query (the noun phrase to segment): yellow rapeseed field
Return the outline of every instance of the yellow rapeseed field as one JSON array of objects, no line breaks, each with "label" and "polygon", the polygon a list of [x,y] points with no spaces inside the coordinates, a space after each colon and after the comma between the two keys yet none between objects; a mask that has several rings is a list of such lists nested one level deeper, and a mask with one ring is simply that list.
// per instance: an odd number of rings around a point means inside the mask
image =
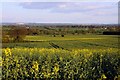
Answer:
[{"label": "yellow rapeseed field", "polygon": [[2,79],[11,79],[9,80],[18,79],[22,80],[24,79],[28,79],[32,80],[37,79],[73,79],[77,80],[84,79],[84,80],[89,79],[96,79],[94,80],[101,79],[111,79],[111,80],[120,75],[120,63],[119,65],[120,59],[120,54],[118,49],[111,48],[105,49],[74,49],[70,51],[66,50],[50,48],[51,49],[43,48],[6,48],[2,49],[2,64],[0,64],[2,67]]}]

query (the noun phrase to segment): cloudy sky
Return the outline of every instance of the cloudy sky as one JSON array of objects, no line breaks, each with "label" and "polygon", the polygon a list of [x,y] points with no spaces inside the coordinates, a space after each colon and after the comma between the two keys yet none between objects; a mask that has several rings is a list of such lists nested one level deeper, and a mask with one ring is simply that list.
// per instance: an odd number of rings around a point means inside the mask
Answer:
[{"label": "cloudy sky", "polygon": [[98,24],[96,23],[103,24],[113,24],[118,23],[118,6],[117,2],[96,2],[98,1],[91,2],[85,1],[87,2],[34,2],[30,1],[32,2],[2,2],[2,22],[24,22],[47,23],[91,23],[91,24],[93,23]]}]

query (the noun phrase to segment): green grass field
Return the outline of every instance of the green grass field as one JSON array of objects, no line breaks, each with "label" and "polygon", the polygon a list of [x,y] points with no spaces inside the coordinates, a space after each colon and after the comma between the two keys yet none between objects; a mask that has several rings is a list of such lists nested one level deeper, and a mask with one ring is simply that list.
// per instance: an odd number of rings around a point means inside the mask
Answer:
[{"label": "green grass field", "polygon": [[107,36],[109,35],[65,35],[65,37],[62,37],[58,35],[59,36],[54,37],[50,35],[42,35],[40,36],[26,36],[25,40],[29,41],[27,42],[11,43],[3,43],[3,48],[10,47],[10,48],[17,47],[27,47],[34,48],[32,47],[41,48],[53,48],[49,43],[51,42],[67,49],[76,49],[89,48],[87,49],[91,48],[89,49],[94,48],[101,48],[99,49],[106,48],[118,48],[118,36],[112,35]]}]

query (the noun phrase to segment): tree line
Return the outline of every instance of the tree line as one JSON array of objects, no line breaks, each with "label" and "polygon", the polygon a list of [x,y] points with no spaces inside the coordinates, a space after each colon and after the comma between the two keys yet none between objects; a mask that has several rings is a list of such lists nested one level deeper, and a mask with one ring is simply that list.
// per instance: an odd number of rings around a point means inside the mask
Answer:
[{"label": "tree line", "polygon": [[87,34],[102,34],[106,31],[111,32],[119,32],[120,30],[120,28],[117,26],[111,26],[111,24],[108,28],[108,25],[104,26],[99,26],[99,28],[97,24],[97,26],[93,25],[83,25],[83,26],[81,25],[77,26],[79,25],[74,25],[68,26],[70,25],[66,26],[67,25],[63,26],[54,26],[56,25],[52,26],[39,26],[23,25],[3,25],[2,34],[2,41],[5,42],[11,42],[9,41],[15,42],[19,42],[24,41],[25,36],[28,35],[33,35],[31,36],[38,35],[53,35],[51,36],[56,37],[58,35],[62,36],[60,37],[65,37],[65,35],[70,35],[68,34],[72,35]]}]

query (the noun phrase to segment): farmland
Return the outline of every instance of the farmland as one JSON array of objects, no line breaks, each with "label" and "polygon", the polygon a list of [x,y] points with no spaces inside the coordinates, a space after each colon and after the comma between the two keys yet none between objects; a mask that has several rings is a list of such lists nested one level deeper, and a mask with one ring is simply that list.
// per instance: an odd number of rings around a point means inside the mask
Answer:
[{"label": "farmland", "polygon": [[104,49],[99,50],[95,49],[82,49],[69,51],[65,50],[57,49],[50,48],[52,49],[38,48],[11,48],[13,49],[5,48],[7,49],[3,49],[3,71],[3,79],[44,79],[104,79],[108,78],[109,79],[113,79],[119,75],[119,62],[120,54],[119,54],[117,49],[111,49],[111,48],[102,50]]},{"label": "farmland", "polygon": [[[120,74],[120,64],[119,39],[120,37],[117,35],[103,35],[102,33],[104,30],[100,28],[94,29],[88,29],[86,32],[86,28],[82,28],[82,32],[80,28],[67,28],[45,27],[39,27],[29,29],[27,34],[22,34],[18,32],[22,32],[25,33],[24,29],[18,30],[21,28],[13,30],[12,30],[11,34],[9,34],[10,30],[10,27],[4,27],[2,32],[5,32],[3,36],[2,51],[2,59],[0,67],[2,64],[2,79],[6,79],[4,80],[11,79],[9,80],[16,79],[28,79],[32,80],[41,79],[45,79],[49,80],[53,79],[62,80],[60,79],[81,80],[100,80],[104,79],[113,80],[118,78],[119,80]],[[23,35],[23,37],[20,36]],[[78,30],[80,31],[75,31]]]},{"label": "farmland", "polygon": [[118,48],[118,36],[113,36],[115,35],[110,36],[102,35],[73,35],[75,36],[71,35],[64,35],[66,36],[61,38],[60,36],[54,37],[53,37],[49,35],[44,35],[40,36],[26,36],[25,40],[30,42],[26,42],[10,43],[3,43],[3,47],[12,47],[10,48],[15,47],[28,47],[32,48],[36,47],[41,48],[52,48],[49,43],[52,42],[60,46],[68,49],[72,49],[77,48],[77,49],[82,48],[94,48],[92,47],[97,48]]}]

